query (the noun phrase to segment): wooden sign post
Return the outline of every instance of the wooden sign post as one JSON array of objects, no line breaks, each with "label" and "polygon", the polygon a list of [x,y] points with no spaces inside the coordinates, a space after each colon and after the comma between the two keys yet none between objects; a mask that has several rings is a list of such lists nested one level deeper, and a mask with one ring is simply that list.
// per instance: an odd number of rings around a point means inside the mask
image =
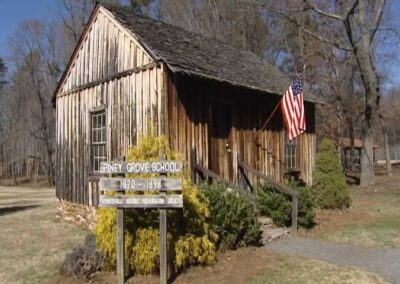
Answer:
[{"label": "wooden sign post", "polygon": [[[168,275],[167,262],[168,261],[167,254],[167,220],[166,209],[160,209],[159,231],[160,235],[160,284],[167,284]],[[161,193],[162,196],[166,196],[166,192],[164,189]],[[160,160],[166,160],[166,156],[162,156]],[[167,174],[163,174],[161,175],[165,175]]]},{"label": "wooden sign post", "polygon": [[[100,166],[100,173],[105,174],[122,174],[157,173],[160,177],[146,178],[123,178],[119,177],[115,178],[105,177],[100,178],[99,186],[100,190],[99,207],[112,207],[117,208],[117,264],[118,284],[125,283],[125,253],[124,230],[124,210],[127,208],[160,208],[160,284],[166,284],[168,279],[167,250],[167,217],[166,210],[174,208],[183,208],[183,194],[168,194],[166,193],[177,191],[182,191],[182,178],[177,178],[167,177],[167,173],[181,173],[183,168],[183,161],[167,161],[163,155],[159,161],[152,162],[148,161],[128,162],[102,162]],[[138,194],[131,195],[126,192],[143,192],[145,191],[159,191],[159,194],[140,195]],[[113,196],[107,194],[107,192],[115,192],[118,194]]]}]

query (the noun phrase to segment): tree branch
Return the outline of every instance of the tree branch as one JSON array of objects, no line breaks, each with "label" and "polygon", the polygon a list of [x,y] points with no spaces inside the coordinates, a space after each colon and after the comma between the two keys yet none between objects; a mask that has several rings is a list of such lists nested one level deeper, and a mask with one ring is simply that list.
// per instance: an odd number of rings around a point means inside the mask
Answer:
[{"label": "tree branch", "polygon": [[318,13],[319,14],[330,18],[333,19],[341,21],[345,21],[346,18],[334,13],[330,13],[322,10],[316,7],[313,3],[309,2],[309,0],[303,0],[304,3],[312,10]]},{"label": "tree branch", "polygon": [[350,16],[351,15],[353,14],[355,10],[359,3],[359,0],[356,0],[347,12],[345,18],[346,21],[348,21]]},{"label": "tree branch", "polygon": [[303,27],[301,27],[304,32],[313,37],[323,42],[331,45],[337,48],[338,49],[345,51],[352,51],[352,48],[346,47],[341,46],[339,43],[333,42],[319,35],[314,33]]},{"label": "tree branch", "polygon": [[372,25],[372,31],[370,35],[370,41],[372,42],[377,31],[380,25],[382,18],[384,9],[386,2],[386,0],[381,0],[379,4],[377,13]]},{"label": "tree branch", "polygon": [[282,11],[280,12],[275,11],[274,13],[275,13],[279,14],[285,18],[289,21],[293,23],[300,28],[307,34],[321,41],[322,42],[326,43],[335,47],[338,49],[346,51],[352,51],[353,49],[349,47],[345,47],[340,44],[336,42],[334,42],[311,31],[298,22],[298,21],[291,17],[286,13]]}]

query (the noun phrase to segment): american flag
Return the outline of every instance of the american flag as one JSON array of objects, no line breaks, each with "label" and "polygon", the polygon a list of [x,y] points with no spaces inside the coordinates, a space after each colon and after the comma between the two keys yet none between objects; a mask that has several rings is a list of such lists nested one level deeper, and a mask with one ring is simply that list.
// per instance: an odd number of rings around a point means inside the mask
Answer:
[{"label": "american flag", "polygon": [[305,116],[304,111],[304,106],[302,88],[302,79],[299,74],[296,79],[290,86],[285,93],[282,99],[281,104],[281,108],[283,116],[287,129],[289,140],[293,139],[302,133],[306,130]]}]

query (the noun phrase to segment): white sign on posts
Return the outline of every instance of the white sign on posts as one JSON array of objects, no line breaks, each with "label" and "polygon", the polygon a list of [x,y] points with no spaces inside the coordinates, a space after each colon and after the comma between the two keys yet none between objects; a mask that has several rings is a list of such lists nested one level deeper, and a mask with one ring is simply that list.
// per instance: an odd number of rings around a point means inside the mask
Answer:
[{"label": "white sign on posts", "polygon": [[[114,207],[118,209],[117,220],[117,261],[118,283],[121,284],[125,282],[124,269],[124,208],[156,208],[160,209],[160,283],[167,284],[167,244],[166,209],[183,208],[183,194],[165,194],[169,192],[182,191],[182,178],[170,177],[165,177],[169,173],[181,173],[183,169],[183,161],[177,161],[160,159],[160,161],[147,161],[125,162],[116,161],[112,162],[102,162],[100,165],[100,174],[124,174],[155,173],[161,175],[157,177],[145,178],[126,178],[118,177],[112,178],[101,177],[99,183],[100,194],[99,201],[99,207]],[[107,194],[114,191],[116,195]],[[141,191],[145,194],[136,194]]]},{"label": "white sign on posts", "polygon": [[117,161],[111,162],[101,162],[100,167],[100,173],[105,174],[130,173],[181,173],[183,168],[183,162],[179,161],[169,160],[171,161],[164,160],[166,161],[149,161],[121,162]]}]

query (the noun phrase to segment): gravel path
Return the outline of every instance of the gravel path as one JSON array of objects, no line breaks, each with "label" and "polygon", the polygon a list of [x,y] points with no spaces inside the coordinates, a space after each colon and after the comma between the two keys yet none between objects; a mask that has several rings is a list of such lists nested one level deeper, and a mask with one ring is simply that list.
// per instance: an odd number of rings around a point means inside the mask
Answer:
[{"label": "gravel path", "polygon": [[349,244],[338,243],[329,241],[316,240],[294,237],[278,240],[265,246],[274,251],[287,253],[316,259],[344,266],[360,268],[381,275],[387,281],[391,283],[400,283],[400,249],[388,248],[376,248],[357,246]]}]

